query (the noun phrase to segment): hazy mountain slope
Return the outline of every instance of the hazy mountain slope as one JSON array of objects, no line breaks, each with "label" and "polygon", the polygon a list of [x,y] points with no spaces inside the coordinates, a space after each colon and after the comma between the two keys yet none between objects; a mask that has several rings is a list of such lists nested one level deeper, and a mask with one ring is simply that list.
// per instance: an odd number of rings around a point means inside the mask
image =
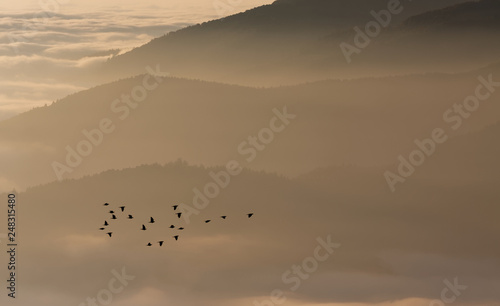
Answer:
[{"label": "hazy mountain slope", "polygon": [[[232,83],[268,85],[286,84],[333,77],[371,75],[368,73],[360,74],[356,67],[349,67],[339,47],[341,40],[351,41],[356,34],[352,29],[355,25],[362,27],[374,18],[369,12],[387,9],[387,0],[370,1],[362,0],[351,1],[341,0],[330,1],[325,0],[280,1],[239,14],[190,27],[165,35],[127,53],[113,58],[106,63],[103,74],[112,75],[134,75],[142,72],[144,66],[159,63],[175,76],[200,78]],[[444,1],[428,1],[405,3],[401,13],[393,16],[391,25],[397,25],[407,17],[451,4],[463,2],[458,0]],[[320,43],[330,33],[334,33],[335,43],[333,47]]]},{"label": "hazy mountain slope", "polygon": [[417,171],[416,176],[420,178],[429,178],[445,182],[453,183],[468,182],[485,182],[492,180],[498,184],[498,174],[500,171],[500,164],[497,159],[500,153],[500,146],[497,145],[497,140],[500,133],[500,124],[496,124],[476,133],[472,133],[451,139],[448,143],[437,149],[435,155],[429,158],[422,170]]},{"label": "hazy mountain slope", "polygon": [[[86,275],[97,280],[107,280],[109,271],[123,267],[136,278],[123,295],[117,296],[116,302],[131,298],[146,288],[158,286],[171,289],[168,299],[179,304],[195,305],[202,300],[204,305],[230,305],[231,301],[212,301],[220,293],[229,293],[234,298],[267,296],[273,288],[285,289],[291,301],[306,297],[321,302],[376,302],[409,298],[417,294],[423,298],[435,299],[435,287],[451,274],[471,286],[461,302],[498,298],[498,291],[487,285],[498,281],[500,266],[498,244],[491,243],[500,229],[497,221],[499,196],[494,187],[479,187],[472,185],[453,187],[424,183],[391,195],[378,173],[382,170],[350,167],[332,168],[315,171],[295,180],[289,180],[268,174],[245,171],[231,179],[231,183],[187,224],[175,217],[171,205],[182,203],[192,206],[193,188],[201,189],[210,181],[209,171],[220,172],[223,168],[205,168],[176,163],[163,166],[145,166],[117,171],[109,171],[95,176],[36,187],[17,195],[23,206],[19,234],[23,239],[23,251],[19,257],[24,267],[20,273],[28,293],[33,285],[50,294],[44,301],[51,304],[64,291],[64,298],[91,295],[102,287],[101,282],[66,281],[69,275]],[[328,238],[342,245],[300,290],[291,295],[289,282],[283,285],[282,274],[312,254],[318,244],[316,238]],[[121,216],[108,227],[115,235],[111,240],[99,228],[108,215],[107,210],[126,205],[126,212],[134,215],[134,220],[123,220]],[[171,223],[185,228],[178,243],[171,237],[180,231],[168,229]],[[145,243],[166,240],[165,248],[146,248]],[[147,224],[148,232],[138,230],[151,216],[156,218],[156,225]],[[359,282],[377,289],[378,295],[370,290],[359,293]],[[243,215],[254,211],[255,217],[250,220]],[[230,217],[224,222],[218,217],[223,214]],[[113,205],[108,208],[101,206],[105,201]],[[63,257],[65,262],[64,269],[59,269]],[[203,222],[207,219],[214,220],[209,225]],[[76,299],[65,304],[78,304]],[[321,286],[326,280],[330,286]],[[338,289],[332,292],[331,285]]]},{"label": "hazy mountain slope", "polygon": [[480,0],[482,1],[468,2],[429,12],[424,13],[410,18],[405,21],[405,26],[432,27],[434,29],[445,28],[462,27],[462,29],[469,27],[482,27],[490,29],[497,28],[500,26],[500,1],[496,0]]},{"label": "hazy mountain slope", "polygon": [[[401,24],[391,23],[389,27],[380,31],[378,35],[366,36],[365,23],[359,26],[364,34],[357,34],[354,30],[328,35],[326,40],[322,40],[311,48],[317,59],[321,63],[335,75],[378,74],[399,74],[437,71],[456,72],[473,69],[499,60],[500,44],[498,37],[500,29],[494,16],[500,15],[500,0],[481,0],[464,3],[438,10],[432,11],[411,17]],[[349,44],[344,55],[339,49],[340,42]],[[347,58],[351,61],[350,66],[341,64]]]},{"label": "hazy mountain slope", "polygon": [[[267,89],[256,89],[171,78],[165,78],[158,88],[148,93],[147,99],[137,104],[136,109],[126,108],[121,95],[128,95],[143,82],[143,76],[114,82],[72,95],[50,106],[37,109],[0,123],[0,138],[2,142],[2,179],[22,187],[57,179],[53,163],[67,164],[68,150],[74,150],[89,138],[82,131],[94,131],[106,117],[116,128],[110,133],[105,133],[99,144],[92,147],[91,155],[84,157],[71,173],[64,172],[65,178],[97,173],[107,169],[130,167],[144,163],[167,162],[182,158],[190,162],[208,165],[219,164],[235,159],[249,167],[294,175],[323,166],[347,163],[366,165],[393,164],[398,155],[414,150],[414,140],[429,137],[434,128],[449,126],[443,120],[443,113],[472,94],[480,83],[477,78],[480,74],[486,77],[491,73],[497,79],[498,67],[492,66],[484,70],[461,75],[430,75],[344,81],[326,81],[298,86]],[[499,104],[486,102],[456,131],[450,132],[450,136],[476,130],[499,121]],[[280,132],[273,133],[272,141],[252,153],[249,137],[258,135],[262,129],[268,128],[276,110],[282,113],[286,107],[286,112],[297,116]],[[498,102],[498,91],[487,101]],[[119,109],[113,107],[118,99]]]}]

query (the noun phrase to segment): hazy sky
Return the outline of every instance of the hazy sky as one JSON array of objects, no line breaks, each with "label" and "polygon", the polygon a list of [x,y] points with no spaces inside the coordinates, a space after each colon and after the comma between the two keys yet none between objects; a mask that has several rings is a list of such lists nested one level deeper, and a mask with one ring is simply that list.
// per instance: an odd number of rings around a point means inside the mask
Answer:
[{"label": "hazy sky", "polygon": [[[122,8],[135,8],[140,7],[144,8],[151,7],[176,8],[183,9],[192,8],[201,8],[205,10],[206,14],[211,14],[210,9],[219,1],[215,0],[170,0],[166,1],[148,0],[137,2],[139,1],[123,0],[105,0],[101,1],[97,0],[82,1],[68,0],[58,0],[57,2],[61,4],[61,8],[65,10],[76,9],[74,10],[89,9],[93,10],[100,7],[113,6],[118,6]],[[4,11],[8,10],[43,9],[37,0],[22,0],[8,3],[4,2],[0,3],[0,9]],[[259,5],[272,3],[273,0],[239,0],[232,1],[224,0],[220,0],[221,3],[234,3],[235,12],[236,11],[244,10]],[[45,1],[43,2],[52,3],[49,1]]]}]

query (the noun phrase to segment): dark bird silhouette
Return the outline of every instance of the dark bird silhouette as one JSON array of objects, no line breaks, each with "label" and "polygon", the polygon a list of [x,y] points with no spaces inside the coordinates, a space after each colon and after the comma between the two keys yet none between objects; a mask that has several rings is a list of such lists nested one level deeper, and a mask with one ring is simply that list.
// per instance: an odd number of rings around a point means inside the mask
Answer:
[{"label": "dark bird silhouette", "polygon": [[206,220],[205,223],[210,223],[212,221],[210,220]]},{"label": "dark bird silhouette", "polygon": [[109,203],[105,203],[104,206],[109,206]]},{"label": "dark bird silhouette", "polygon": [[147,246],[149,246],[149,247],[153,245],[150,243],[148,243]]},{"label": "dark bird silhouette", "polygon": [[247,213],[248,218],[252,218],[254,214],[252,213],[248,214]]},{"label": "dark bird silhouette", "polygon": [[145,231],[146,229],[145,225],[142,225],[142,229],[141,230]]},{"label": "dark bird silhouette", "polygon": [[149,224],[150,223],[155,223],[155,221],[153,217],[151,217],[150,220]]},{"label": "dark bird silhouette", "polygon": [[158,242],[161,248],[162,245],[163,246],[164,241],[160,241]]},{"label": "dark bird silhouette", "polygon": [[179,205],[174,205],[172,206],[174,210],[177,210],[178,206]]},{"label": "dark bird silhouette", "polygon": [[226,219],[228,217],[226,216],[221,216],[222,219]]},{"label": "dark bird silhouette", "polygon": [[172,237],[175,238],[176,242],[178,240],[179,236],[177,235]]},{"label": "dark bird silhouette", "polygon": [[177,213],[178,218],[181,218],[182,214],[183,213]]},{"label": "dark bird silhouette", "polygon": [[112,219],[116,219],[118,218],[114,215],[112,215]]},{"label": "dark bird silhouette", "polygon": [[100,228],[100,230],[105,230],[105,228]]},{"label": "dark bird silhouette", "polygon": [[106,234],[110,236],[108,237],[112,237],[112,232],[110,232]]},{"label": "dark bird silhouette", "polygon": [[170,226],[171,230],[172,229],[176,227],[173,225]]},{"label": "dark bird silhouette", "polygon": [[104,224],[104,226],[108,226],[109,225],[107,221],[105,221]]},{"label": "dark bird silhouette", "polygon": [[133,216],[132,215],[128,215],[128,219],[133,219]]},{"label": "dark bird silhouette", "polygon": [[112,211],[109,211],[110,214],[114,214],[114,211],[110,210]]},{"label": "dark bird silhouette", "polygon": [[123,212],[125,208],[125,206],[118,207],[121,209],[122,213]]},{"label": "dark bird silhouette", "polygon": [[185,230],[183,229],[185,228],[182,227],[178,228],[178,230]]}]

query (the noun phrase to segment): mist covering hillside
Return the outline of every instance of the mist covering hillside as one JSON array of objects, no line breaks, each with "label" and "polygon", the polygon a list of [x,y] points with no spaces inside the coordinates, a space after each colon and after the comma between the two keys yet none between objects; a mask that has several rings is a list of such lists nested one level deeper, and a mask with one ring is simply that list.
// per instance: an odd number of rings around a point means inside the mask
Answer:
[{"label": "mist covering hillside", "polygon": [[[443,113],[472,92],[478,82],[473,73],[465,74],[397,77],[346,81],[328,81],[297,86],[268,89],[260,89],[170,78],[163,79],[162,83],[134,108],[130,108],[121,98],[122,92],[129,96],[134,86],[141,84],[143,76],[124,80],[105,85],[67,97],[47,107],[37,109],[1,123],[0,135],[6,149],[1,155],[10,162],[2,164],[4,179],[11,180],[19,187],[58,179],[53,162],[65,164],[70,150],[76,151],[79,143],[90,139],[87,135],[98,129],[103,118],[111,119],[114,129],[110,134],[104,133],[99,145],[93,145],[92,154],[83,158],[81,164],[70,173],[65,171],[61,178],[75,178],[109,169],[135,166],[144,163],[173,161],[179,158],[207,165],[219,165],[236,158],[252,169],[274,171],[288,175],[296,175],[322,166],[349,164],[376,166],[392,164],[399,154],[413,150],[415,138],[426,139],[434,128],[452,125],[443,121]],[[239,146],[250,137],[257,137],[260,130],[269,126],[270,120],[275,116],[274,109],[297,116],[282,132],[275,133],[272,141],[249,162],[252,155],[244,152],[253,145]],[[456,131],[450,129],[450,136],[478,131],[499,121],[498,104],[486,102]],[[485,76],[498,71],[496,66],[479,71]],[[418,92],[432,92],[432,96],[424,97]],[[22,162],[27,168],[11,167]],[[490,99],[498,99],[498,93]]]},{"label": "mist covering hillside", "polygon": [[[440,187],[442,183],[431,183],[425,180],[413,180],[395,195],[389,192],[379,174],[380,168],[338,167],[318,170],[293,180],[268,174],[245,171],[231,180],[230,186],[197,215],[191,214],[188,225],[173,214],[171,203],[184,203],[192,207],[193,187],[200,189],[211,180],[207,173],[224,171],[223,167],[213,168],[194,167],[179,162],[163,166],[155,165],[108,172],[78,180],[32,188],[19,198],[31,205],[23,209],[23,222],[34,226],[19,233],[24,237],[23,261],[25,266],[21,276],[26,277],[25,290],[33,294],[40,290],[50,293],[54,285],[75,297],[98,290],[103,283],[88,283],[84,279],[62,285],[58,281],[76,273],[94,279],[106,279],[111,269],[123,264],[132,275],[142,276],[117,302],[125,302],[149,287],[169,291],[169,300],[182,304],[192,304],[205,300],[214,295],[228,295],[266,296],[269,287],[289,288],[281,282],[281,273],[310,254],[316,245],[315,238],[330,235],[332,240],[342,244],[331,260],[323,263],[320,271],[290,301],[305,299],[320,303],[335,300],[370,303],[381,302],[387,299],[406,299],[409,294],[433,300],[435,287],[440,285],[442,275],[460,275],[461,281],[478,285],[469,290],[463,302],[499,298],[498,291],[487,290],[499,271],[499,248],[493,242],[499,229],[495,216],[499,213],[496,185],[477,184]],[[126,213],[134,214],[135,220],[114,219],[109,228],[116,236],[110,243],[105,236],[91,234],[102,224],[107,209],[102,207],[102,199],[128,207]],[[144,250],[147,241],[165,240],[167,249]],[[377,287],[383,295],[368,291],[352,292],[360,283]],[[167,228],[171,224],[185,227],[178,244],[171,236],[180,232]],[[140,225],[152,215],[159,225],[148,224],[149,231],[140,232]],[[251,223],[244,215],[250,210],[257,215]],[[239,284],[233,282],[240,275],[246,276]],[[208,227],[204,222],[205,218],[215,220]],[[65,262],[65,269],[57,269],[61,261]],[[229,215],[227,220],[220,220],[219,215]],[[153,269],[147,262],[160,263]],[[50,203],[50,211],[46,206],[34,203]],[[46,280],[46,273],[56,276]],[[64,299],[73,304],[79,300]]]},{"label": "mist covering hillside", "polygon": [[[400,1],[395,13],[389,14],[387,1],[332,1],[322,0],[279,1],[236,15],[186,28],[156,39],[123,55],[113,58],[104,65],[104,74],[137,74],[151,60],[160,63],[175,75],[223,82],[263,86],[283,85],[329,78],[347,78],[444,71],[453,72],[466,70],[498,60],[499,45],[495,35],[495,17],[500,11],[500,4],[495,0],[471,2],[461,5],[464,1],[424,1],[412,2]],[[340,46],[343,42],[349,44],[358,51],[347,56]],[[448,15],[467,20],[467,30],[459,23],[450,21]],[[377,22],[379,30],[368,29],[375,35],[368,36],[366,27],[373,22]],[[437,20],[431,28],[424,28],[420,20]],[[355,27],[359,27],[365,36],[357,44]],[[442,27],[443,23],[449,24],[444,32]]]}]

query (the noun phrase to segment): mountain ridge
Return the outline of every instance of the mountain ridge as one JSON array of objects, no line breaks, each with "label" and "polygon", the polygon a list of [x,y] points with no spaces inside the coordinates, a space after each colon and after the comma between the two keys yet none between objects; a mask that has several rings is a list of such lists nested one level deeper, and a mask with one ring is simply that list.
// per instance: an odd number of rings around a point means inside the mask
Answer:
[{"label": "mountain ridge", "polygon": [[[425,136],[442,121],[443,110],[464,99],[477,85],[477,71],[464,74],[437,74],[320,82],[295,86],[271,88],[255,88],[175,78],[163,78],[162,84],[148,95],[148,99],[140,104],[124,121],[110,108],[116,100],[142,82],[142,76],[121,80],[71,95],[50,106],[39,108],[0,123],[0,138],[4,151],[0,152],[1,158],[7,161],[0,170],[5,179],[20,182],[23,187],[56,179],[52,166],[54,162],[65,162],[68,147],[73,148],[87,137],[82,132],[95,130],[104,117],[112,120],[117,128],[84,161],[84,167],[79,167],[68,177],[78,177],[111,168],[123,168],[145,163],[173,161],[181,157],[189,162],[208,165],[223,164],[234,158],[243,159],[247,156],[238,153],[238,145],[268,125],[275,108],[281,111],[285,108],[297,117],[284,132],[275,135],[276,140],[249,167],[253,169],[264,169],[290,176],[294,176],[318,167],[340,163],[367,165],[380,165],[394,162],[394,156],[414,148],[413,139]],[[499,121],[496,103],[486,105],[488,111],[480,111],[464,125],[461,132],[479,130],[488,125]],[[20,159],[30,165],[24,172],[11,166]],[[425,101],[420,98],[420,92],[434,92]],[[482,74],[492,73],[497,65],[480,70]],[[353,142],[353,139],[364,139],[370,134],[367,142]],[[144,148],[140,154],[129,154],[137,148]]]},{"label": "mountain ridge", "polygon": [[[355,26],[363,26],[373,19],[372,12],[387,8],[387,1],[381,0],[367,2],[363,0],[350,1],[340,0],[334,1],[322,0],[302,1],[277,1],[272,4],[255,8],[245,12],[185,28],[154,39],[146,44],[129,52],[112,58],[104,64],[102,73],[106,75],[118,70],[120,75],[134,75],[149,63],[156,62],[169,69],[176,76],[197,78],[250,85],[281,85],[290,84],[289,78],[296,77],[298,82],[323,79],[333,75],[356,73],[354,69],[347,65],[338,47],[330,48],[317,43],[330,34],[338,38],[337,32],[354,37],[355,33],[349,34]],[[452,4],[464,2],[466,0],[450,0],[448,1],[426,1],[412,2],[410,7],[391,17],[391,25],[397,25],[412,15]]]}]

